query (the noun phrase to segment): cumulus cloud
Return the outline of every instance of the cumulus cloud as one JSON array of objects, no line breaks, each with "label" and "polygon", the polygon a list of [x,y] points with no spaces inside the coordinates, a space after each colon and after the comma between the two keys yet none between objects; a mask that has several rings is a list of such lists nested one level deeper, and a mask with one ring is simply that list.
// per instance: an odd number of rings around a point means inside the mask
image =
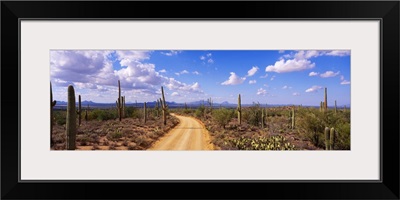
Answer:
[{"label": "cumulus cloud", "polygon": [[350,55],[350,51],[344,51],[336,50],[332,51],[318,50],[312,50],[308,51],[302,50],[301,51],[297,51],[296,53],[287,54],[281,57],[280,57],[278,61],[276,61],[274,65],[268,65],[266,68],[266,72],[286,73],[290,72],[301,71],[314,68],[315,67],[315,63],[311,62],[310,59],[315,57],[324,56],[346,56]]},{"label": "cumulus cloud", "polygon": [[[198,83],[186,84],[162,75],[166,70],[164,69],[157,71],[154,64],[145,62],[150,58],[151,51],[93,51],[87,50],[81,51],[70,50],[66,51],[50,51],[50,72],[54,90],[58,87],[65,87],[70,84],[75,85],[78,91],[84,89],[87,97],[97,97],[102,96],[102,101],[113,101],[112,95],[118,92],[117,84],[120,79],[122,91],[129,98],[138,98],[154,95],[159,96],[159,89],[161,85],[165,85],[171,90],[178,90],[183,93],[204,93]],[[113,62],[119,62],[121,68],[113,68]],[[190,73],[186,70],[182,70],[181,74]],[[100,94],[98,92],[106,92],[108,93]]]},{"label": "cumulus cloud", "polygon": [[183,71],[175,73],[175,74],[179,76],[180,75],[184,74],[188,74],[189,72],[187,70],[183,70]]},{"label": "cumulus cloud", "polygon": [[300,96],[300,93],[296,92],[295,92],[291,95],[296,96]]},{"label": "cumulus cloud", "polygon": [[339,75],[340,71],[336,72],[336,73],[332,71],[326,71],[325,73],[321,74],[320,73],[320,77],[325,78],[334,77],[338,75]]},{"label": "cumulus cloud", "polygon": [[255,84],[256,82],[256,80],[251,80],[250,79],[249,84]]},{"label": "cumulus cloud", "polygon": [[248,77],[253,76],[258,70],[259,68],[257,66],[253,66],[249,71],[248,69],[247,76]]},{"label": "cumulus cloud", "polygon": [[260,78],[267,78],[268,76],[268,74],[263,75],[265,76],[260,76]]},{"label": "cumulus cloud", "polygon": [[257,95],[263,95],[263,96],[267,94],[267,91],[265,89],[261,88],[260,87],[257,91]]},{"label": "cumulus cloud", "polygon": [[343,75],[339,78],[341,79],[341,83],[339,84],[344,85],[350,84],[350,81],[345,80],[345,79]]},{"label": "cumulus cloud", "polygon": [[179,93],[178,92],[174,92],[170,95],[173,96],[179,96]]},{"label": "cumulus cloud", "polygon": [[292,87],[286,85],[281,88],[283,89],[291,89]]},{"label": "cumulus cloud", "polygon": [[309,76],[316,76],[320,73],[315,72],[311,72],[310,71]]},{"label": "cumulus cloud", "polygon": [[305,59],[299,60],[294,59],[290,60],[286,60],[282,59],[278,61],[273,65],[271,65],[267,66],[265,71],[268,72],[285,73],[297,71],[302,71],[307,69],[311,69],[315,67],[315,63],[311,63],[311,61]]},{"label": "cumulus cloud", "polygon": [[207,64],[213,64],[214,62],[213,58],[212,57],[212,53],[207,53],[207,54],[200,56],[200,60],[204,61],[203,62],[203,64],[209,63]]},{"label": "cumulus cloud", "polygon": [[207,58],[204,56],[200,56],[200,60],[205,60]]},{"label": "cumulus cloud", "polygon": [[177,55],[177,54],[181,53],[181,51],[173,50],[172,50],[168,52],[161,52],[162,55],[171,56]]},{"label": "cumulus cloud", "polygon": [[192,73],[196,75],[200,75],[201,74],[197,71],[193,71]]},{"label": "cumulus cloud", "polygon": [[338,56],[343,57],[341,56],[346,56],[350,55],[350,51],[347,50],[343,51],[337,50],[332,51],[326,52],[326,55],[333,56]]},{"label": "cumulus cloud", "polygon": [[210,59],[207,60],[207,62],[211,64],[214,63],[214,60],[210,58]]},{"label": "cumulus cloud", "polygon": [[223,85],[236,85],[241,84],[247,79],[244,77],[242,78],[238,76],[233,72],[230,72],[231,75],[230,75],[229,79],[225,81],[222,83],[220,84]]},{"label": "cumulus cloud", "polygon": [[313,86],[312,87],[307,89],[305,92],[309,93],[310,92],[316,92],[321,89],[323,88],[320,86],[315,85]]},{"label": "cumulus cloud", "polygon": [[275,75],[271,77],[270,80],[273,81],[276,76]]}]

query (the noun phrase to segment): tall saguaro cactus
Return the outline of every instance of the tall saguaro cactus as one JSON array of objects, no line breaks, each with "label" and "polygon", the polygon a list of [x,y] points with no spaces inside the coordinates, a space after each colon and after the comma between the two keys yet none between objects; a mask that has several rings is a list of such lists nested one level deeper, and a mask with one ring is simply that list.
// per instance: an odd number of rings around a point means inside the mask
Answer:
[{"label": "tall saguaro cactus", "polygon": [[54,124],[53,119],[53,108],[56,104],[56,100],[53,101],[52,86],[51,81],[50,84],[50,129],[51,127],[50,142],[50,143],[52,147],[54,143],[52,138],[53,122]]},{"label": "tall saguaro cactus", "polygon": [[264,112],[264,108],[262,108],[261,122],[262,129],[264,129],[264,118],[265,120]]},{"label": "tall saguaro cactus", "polygon": [[292,110],[292,119],[291,117],[292,121],[292,125],[291,128],[294,129],[295,127],[295,110],[293,105]]},{"label": "tall saguaro cactus", "polygon": [[118,94],[118,98],[116,102],[116,106],[118,110],[119,120],[120,122],[122,118],[122,107],[123,109],[122,103],[123,99],[122,101],[121,95],[120,80],[118,80],[118,88],[119,92]]},{"label": "tall saguaro cactus", "polygon": [[321,100],[320,105],[320,112],[324,111],[323,110],[323,102]]},{"label": "tall saguaro cactus", "polygon": [[160,107],[159,103],[160,103],[158,99],[157,98],[156,107],[156,116],[159,117],[159,107]]},{"label": "tall saguaro cactus", "polygon": [[147,113],[146,102],[144,102],[144,123],[148,122],[147,121]]},{"label": "tall saguaro cactus", "polygon": [[335,133],[335,129],[332,127],[330,130],[330,138],[329,149],[332,150],[334,149],[334,145]]},{"label": "tall saguaro cactus", "polygon": [[76,138],[76,105],[75,93],[74,89],[72,85],[68,85],[68,102],[67,107],[66,126],[66,131],[67,141],[66,146],[67,150],[75,150],[76,146],[75,142]]},{"label": "tall saguaro cactus", "polygon": [[238,113],[238,119],[240,125],[241,123],[242,110],[241,107],[241,96],[239,93],[238,98],[238,105],[237,109]]},{"label": "tall saguaro cactus", "polygon": [[329,139],[330,137],[330,129],[327,127],[326,126],[324,131],[325,135],[325,149],[328,150],[329,150],[329,147],[330,143],[329,145],[330,141]]},{"label": "tall saguaro cactus", "polygon": [[125,118],[125,96],[120,97],[122,98],[122,118]]},{"label": "tall saguaro cactus", "polygon": [[166,124],[166,118],[167,112],[166,114],[167,110],[167,107],[165,99],[163,87],[161,87],[162,95],[162,101],[160,98],[161,106],[162,104],[163,118],[163,122],[165,126]]},{"label": "tall saguaro cactus", "polygon": [[327,89],[325,86],[324,95],[324,111],[326,112],[328,110],[327,97]]},{"label": "tall saguaro cactus", "polygon": [[82,112],[81,105],[81,95],[78,96],[79,101],[78,106],[78,110],[76,112],[78,116],[79,127],[81,124],[81,116]]}]

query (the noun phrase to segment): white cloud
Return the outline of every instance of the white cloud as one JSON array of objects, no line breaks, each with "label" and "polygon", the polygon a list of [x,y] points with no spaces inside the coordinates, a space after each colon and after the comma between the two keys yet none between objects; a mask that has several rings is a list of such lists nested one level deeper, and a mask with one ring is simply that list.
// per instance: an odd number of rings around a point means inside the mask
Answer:
[{"label": "white cloud", "polygon": [[260,87],[257,91],[257,95],[263,95],[263,96],[267,94],[267,91],[265,89],[261,88]]},{"label": "white cloud", "polygon": [[273,65],[271,65],[267,66],[265,71],[268,72],[284,73],[298,71],[302,71],[308,69],[314,68],[315,67],[315,63],[311,63],[311,61],[305,59],[299,60],[294,59],[290,60],[286,60],[282,59],[278,61]]},{"label": "white cloud", "polygon": [[338,75],[339,75],[340,71],[336,72],[336,73],[332,71],[326,71],[325,73],[321,74],[320,73],[320,77],[325,78],[334,77]]},{"label": "white cloud", "polygon": [[256,80],[251,80],[250,79],[249,84],[255,84],[256,82]]},{"label": "white cloud", "polygon": [[179,93],[178,92],[174,92],[170,95],[173,96],[179,96]]},{"label": "white cloud", "polygon": [[[160,75],[166,72],[165,68],[156,72],[155,64],[143,62],[150,58],[151,51],[92,51],[88,50],[82,51],[77,51],[69,50],[67,51],[50,51],[50,72],[54,90],[65,87],[70,84],[76,86],[76,92],[84,92],[86,98],[93,98],[98,101],[103,102],[111,102],[115,101],[114,96],[118,91],[117,86],[118,80],[120,80],[123,95],[127,95],[127,99],[151,99],[159,96],[159,89],[161,85],[167,86],[171,89],[178,90],[184,93],[203,93],[198,83],[188,84]],[[120,62],[121,68],[113,69],[113,63],[113,62]],[[65,95],[54,97],[58,99],[65,99]],[[190,72],[183,70],[182,74]],[[60,95],[65,93],[59,93]]]},{"label": "white cloud", "polygon": [[296,96],[300,96],[300,93],[296,92],[295,92],[291,95]]},{"label": "white cloud", "polygon": [[320,86],[315,85],[313,86],[305,91],[305,92],[309,93],[310,92],[315,92],[323,88]]},{"label": "white cloud", "polygon": [[344,80],[339,84],[344,85],[350,84],[350,81]]},{"label": "white cloud", "polygon": [[245,77],[241,78],[234,73],[235,72],[230,72],[231,75],[230,75],[229,79],[225,81],[222,83],[220,84],[223,85],[233,85],[242,84],[246,79]]},{"label": "white cloud", "polygon": [[248,70],[247,76],[249,77],[254,75],[258,70],[259,68],[257,66],[253,66],[250,70]]},{"label": "white cloud", "polygon": [[211,64],[214,63],[214,60],[210,58],[210,60],[209,58],[207,62]]},{"label": "white cloud", "polygon": [[260,76],[260,78],[267,78],[268,76],[268,74],[263,75],[265,76]]},{"label": "white cloud", "polygon": [[167,56],[171,56],[176,55],[180,53],[181,53],[181,51],[173,50],[172,50],[168,52],[162,52],[160,53]]},{"label": "white cloud", "polygon": [[271,77],[270,80],[273,81],[276,76],[275,75]]},{"label": "white cloud", "polygon": [[282,87],[282,89],[287,89],[292,87],[289,87],[285,85],[285,86]]},{"label": "white cloud", "polygon": [[208,57],[211,57],[212,55],[213,54],[209,53],[205,55]]},{"label": "white cloud", "polygon": [[205,60],[207,58],[205,56],[201,56],[200,59],[201,60]]},{"label": "white cloud", "polygon": [[269,87],[269,85],[267,84],[262,85],[265,87]]},{"label": "white cloud", "polygon": [[175,73],[175,74],[179,76],[180,75],[184,74],[188,74],[189,72],[187,70],[183,70],[183,71]]},{"label": "white cloud", "polygon": [[315,72],[311,72],[310,71],[309,76],[316,76],[320,73]]},{"label": "white cloud", "polygon": [[326,55],[333,56],[338,56],[343,57],[341,56],[346,56],[350,55],[350,51],[345,50],[347,51],[345,51],[336,50],[332,51],[326,52]]},{"label": "white cloud", "polygon": [[200,75],[201,74],[197,71],[193,71],[192,73],[196,75]]},{"label": "white cloud", "polygon": [[341,83],[339,84],[344,85],[350,84],[350,81],[345,80],[344,76],[342,74],[340,78],[341,79]]}]

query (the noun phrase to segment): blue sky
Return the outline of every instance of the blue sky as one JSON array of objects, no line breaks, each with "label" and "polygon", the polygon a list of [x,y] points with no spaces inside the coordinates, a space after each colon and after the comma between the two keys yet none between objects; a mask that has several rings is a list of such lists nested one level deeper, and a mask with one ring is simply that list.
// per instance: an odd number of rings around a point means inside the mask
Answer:
[{"label": "blue sky", "polygon": [[225,102],[236,103],[238,94],[242,95],[242,103],[246,104],[255,102],[273,104],[298,104],[318,106],[324,95],[323,88],[328,87],[328,105],[333,105],[336,99],[339,105],[350,105],[350,51],[340,50],[215,50],[157,50],[153,51],[121,50],[94,51],[88,50],[51,50],[50,55],[50,76],[53,87],[54,100],[67,101],[67,87],[70,83],[75,86],[76,95],[81,95],[83,100],[105,103],[114,103],[118,95],[118,80],[121,80],[122,94],[126,96],[126,102],[145,102],[154,101],[160,97],[160,87],[164,86],[167,101],[174,101],[180,103],[205,100],[211,97],[215,103]]}]

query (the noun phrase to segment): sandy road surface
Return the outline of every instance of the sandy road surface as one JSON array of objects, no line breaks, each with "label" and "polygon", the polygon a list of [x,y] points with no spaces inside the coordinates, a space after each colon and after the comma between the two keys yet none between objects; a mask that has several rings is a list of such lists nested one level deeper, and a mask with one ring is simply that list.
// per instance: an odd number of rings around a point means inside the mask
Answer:
[{"label": "sandy road surface", "polygon": [[180,122],[177,126],[168,133],[153,145],[149,150],[212,150],[212,146],[209,141],[209,135],[207,130],[203,126],[200,122],[193,118],[171,114],[178,118]]}]

